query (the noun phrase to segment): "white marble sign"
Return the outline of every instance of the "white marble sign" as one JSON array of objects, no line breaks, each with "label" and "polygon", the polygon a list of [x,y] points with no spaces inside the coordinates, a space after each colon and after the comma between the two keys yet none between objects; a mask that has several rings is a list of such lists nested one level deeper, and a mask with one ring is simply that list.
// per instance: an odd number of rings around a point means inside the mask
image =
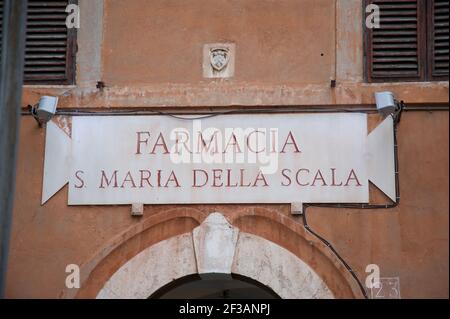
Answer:
[{"label": "white marble sign", "polygon": [[[395,185],[393,159],[393,131],[392,118],[388,118],[368,136],[367,127],[367,115],[358,113],[332,113],[326,114],[265,114],[225,115],[196,120],[185,120],[162,116],[76,116],[72,118],[71,138],[61,137],[66,133],[53,122],[48,122],[42,203],[46,202],[57,190],[54,185],[61,185],[61,172],[68,172],[69,192],[68,205],[141,204],[225,203],[364,203],[369,201],[368,183],[375,180],[386,194],[395,201]],[[68,147],[56,147],[62,143],[71,143]]]}]

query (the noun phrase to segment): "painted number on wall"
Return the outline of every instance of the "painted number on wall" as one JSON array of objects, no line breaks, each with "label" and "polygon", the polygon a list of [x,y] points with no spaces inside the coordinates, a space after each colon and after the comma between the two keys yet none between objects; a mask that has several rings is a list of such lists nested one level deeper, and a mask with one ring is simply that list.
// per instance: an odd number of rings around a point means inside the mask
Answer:
[{"label": "painted number on wall", "polygon": [[399,277],[381,277],[378,287],[373,287],[370,289],[371,293],[371,299],[401,299],[400,292],[400,282]]}]

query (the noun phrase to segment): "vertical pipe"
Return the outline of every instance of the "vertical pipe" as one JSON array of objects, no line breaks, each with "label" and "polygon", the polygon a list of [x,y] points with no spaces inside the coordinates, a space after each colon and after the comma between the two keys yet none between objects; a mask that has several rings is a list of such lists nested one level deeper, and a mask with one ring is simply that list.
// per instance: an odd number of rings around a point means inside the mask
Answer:
[{"label": "vertical pipe", "polygon": [[20,107],[22,94],[26,25],[27,0],[4,0],[3,7],[2,43],[0,72],[0,298],[4,298],[5,292],[8,257],[9,243],[12,215],[12,211],[15,182],[15,175],[20,113]]}]

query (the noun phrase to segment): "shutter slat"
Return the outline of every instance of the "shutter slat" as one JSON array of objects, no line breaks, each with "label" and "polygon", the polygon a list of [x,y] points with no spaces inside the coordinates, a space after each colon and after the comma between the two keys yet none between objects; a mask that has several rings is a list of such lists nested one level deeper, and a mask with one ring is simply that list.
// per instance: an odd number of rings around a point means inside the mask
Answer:
[{"label": "shutter slat", "polygon": [[28,41],[26,44],[27,48],[37,46],[66,46],[66,41]]},{"label": "shutter slat", "polygon": [[415,36],[416,34],[416,32],[414,31],[402,30],[384,30],[382,31],[374,32],[374,37],[377,36],[387,36],[385,37],[394,36],[401,36],[410,35]]},{"label": "shutter slat", "polygon": [[66,79],[65,75],[61,75],[61,73],[59,72],[43,72],[41,73],[37,72],[34,72],[30,73],[25,73],[25,74],[29,80],[30,81],[37,82],[41,82],[45,80],[49,81],[53,81],[58,80],[62,81]]},{"label": "shutter slat", "polygon": [[439,62],[442,61],[446,62],[449,60],[444,56],[436,56],[435,59],[435,61]]},{"label": "shutter slat", "polygon": [[33,27],[27,29],[27,33],[37,33],[41,34],[50,33],[65,33],[68,31],[64,28],[66,27]]},{"label": "shutter slat", "polygon": [[65,21],[47,20],[28,20],[27,23],[27,27],[28,29],[32,28],[36,26],[40,27],[41,26],[54,26],[65,27]]},{"label": "shutter slat", "polygon": [[68,3],[67,1],[43,1],[29,0],[28,3],[29,3],[28,6],[30,8],[37,8],[56,7],[66,7]]},{"label": "shutter slat", "polygon": [[416,69],[416,67],[417,67],[415,63],[409,64],[404,63],[406,64],[399,63],[391,64],[377,63],[376,66],[373,67],[376,69]]},{"label": "shutter slat", "polygon": [[25,66],[25,70],[26,74],[28,72],[61,72],[65,70],[65,67],[61,67],[57,66],[54,67],[50,66],[38,66],[34,65],[30,67],[26,65]]},{"label": "shutter slat", "polygon": [[65,39],[67,38],[67,34],[53,33],[49,33],[45,34],[27,34],[26,38],[28,41],[44,39],[50,39],[48,40],[55,39]]},{"label": "shutter slat", "polygon": [[418,45],[414,44],[396,43],[393,44],[374,44],[373,47],[374,51],[376,51],[380,49],[389,49],[397,51],[397,50],[404,49],[416,49]]},{"label": "shutter slat", "polygon": [[27,12],[29,16],[30,15],[39,14],[49,13],[51,14],[56,13],[65,14],[65,7],[29,7]]},{"label": "shutter slat", "polygon": [[65,59],[65,55],[63,54],[26,54],[26,59]]},{"label": "shutter slat", "polygon": [[435,54],[438,55],[442,55],[449,54],[449,50],[447,47],[446,49],[436,50],[435,49]]},{"label": "shutter slat", "polygon": [[[443,19],[446,19],[445,17],[439,17],[434,19],[436,20],[434,21],[437,21],[434,26],[436,28],[441,28],[445,29],[449,27],[448,17],[447,20],[446,21]],[[445,21],[442,22],[438,22],[442,20],[443,20]]]},{"label": "shutter slat", "polygon": [[413,24],[407,23],[409,24],[394,24],[388,25],[390,24],[384,24],[382,28],[373,31],[374,35],[375,34],[378,32],[383,31],[394,30],[392,31],[399,30],[417,30],[417,24]]},{"label": "shutter slat", "polygon": [[66,46],[63,46],[59,47],[30,47],[26,48],[26,53],[35,52],[33,53],[48,54],[46,53],[50,54],[53,52],[66,52]]},{"label": "shutter slat", "polygon": [[393,57],[388,57],[378,58],[374,58],[374,62],[378,62],[382,63],[387,62],[417,62],[417,58],[415,57],[400,57],[397,56]]},{"label": "shutter slat", "polygon": [[375,37],[373,41],[375,43],[404,43],[411,42],[415,43],[417,42],[417,38],[415,37],[397,37],[393,38],[389,37]]},{"label": "shutter slat", "polygon": [[416,58],[417,60],[417,52],[414,50],[410,51],[406,50],[398,51],[384,51],[380,50],[375,53],[374,53],[373,57],[388,57],[395,56],[393,57],[404,56],[412,56]]},{"label": "shutter slat", "polygon": [[414,10],[390,10],[382,9],[381,7],[381,19],[383,19],[385,17],[396,17],[391,19],[403,19],[402,17],[406,16],[410,16],[411,18],[415,20],[416,13],[415,8],[411,8]]},{"label": "shutter slat", "polygon": [[47,21],[58,20],[63,22],[64,24],[66,19],[66,14],[41,14],[29,14],[27,18],[28,21],[39,20],[43,20]]},{"label": "shutter slat", "polygon": [[416,17],[415,16],[411,17],[403,17],[396,15],[398,16],[392,17],[385,17],[382,15],[381,14],[380,21],[383,24],[392,23],[401,23],[408,22],[413,23],[417,21]]},{"label": "shutter slat", "polygon": [[31,60],[25,62],[25,67],[31,67],[50,66],[57,66],[55,67],[63,66],[63,68],[66,63],[66,61],[64,60],[51,60],[47,61],[43,60],[36,61],[38,62]]},{"label": "shutter slat", "polygon": [[402,70],[400,71],[390,70],[385,72],[379,71],[377,73],[379,77],[387,78],[396,77],[404,77],[408,76],[412,77],[417,73],[414,71],[408,71]]},{"label": "shutter slat", "polygon": [[437,67],[442,68],[447,68],[449,67],[449,63],[448,60],[444,62],[436,62]]}]

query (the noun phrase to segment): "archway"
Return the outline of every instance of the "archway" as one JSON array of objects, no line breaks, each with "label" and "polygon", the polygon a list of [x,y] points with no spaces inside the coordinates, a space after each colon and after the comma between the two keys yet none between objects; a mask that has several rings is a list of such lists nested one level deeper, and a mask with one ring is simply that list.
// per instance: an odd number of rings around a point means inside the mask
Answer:
[{"label": "archway", "polygon": [[235,274],[206,274],[204,275],[191,275],[180,278],[162,287],[150,296],[149,299],[279,299],[280,297],[271,289],[250,278]]},{"label": "archway", "polygon": [[334,298],[333,294],[322,279],[318,276],[312,268],[292,253],[284,248],[259,236],[243,232],[230,224],[221,213],[212,213],[205,219],[203,223],[191,232],[176,236],[160,242],[145,249],[122,265],[108,280],[98,294],[96,298],[147,298],[163,287],[181,278],[194,275],[219,274],[237,274],[254,281],[259,285],[266,286],[277,295],[283,298]]}]

